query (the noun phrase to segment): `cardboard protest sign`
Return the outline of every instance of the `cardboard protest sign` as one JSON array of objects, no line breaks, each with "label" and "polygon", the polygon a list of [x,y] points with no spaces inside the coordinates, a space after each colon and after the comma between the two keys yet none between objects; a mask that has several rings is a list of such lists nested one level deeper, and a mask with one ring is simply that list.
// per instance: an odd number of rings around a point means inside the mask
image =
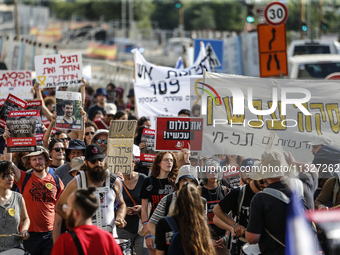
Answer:
[{"label": "cardboard protest sign", "polygon": [[7,97],[10,93],[15,96],[19,97],[23,99],[33,99],[33,95],[31,91],[32,87],[32,84],[31,71],[26,70],[28,71],[0,71],[0,98],[7,98]]},{"label": "cardboard protest sign", "polygon": [[56,123],[56,129],[78,130],[82,130],[82,124],[81,105],[82,101],[81,100],[81,93],[75,92],[61,91],[57,91],[56,94],[57,116]]},{"label": "cardboard protest sign", "polygon": [[7,126],[11,135],[11,137],[7,139],[7,148],[9,153],[16,152],[31,152],[36,151],[36,127],[37,117],[41,117],[40,116],[39,110],[25,110],[21,111],[11,111],[8,115],[6,123]]},{"label": "cardboard protest sign", "polygon": [[0,112],[0,134],[3,134],[5,130],[7,117],[10,111],[24,110],[26,108],[27,102],[11,94],[9,94],[3,106],[1,107]]},{"label": "cardboard protest sign", "polygon": [[157,117],[156,134],[156,142],[155,150],[158,151],[164,150],[179,151],[184,148],[189,148],[189,144],[191,151],[202,151],[203,122],[203,118],[194,118],[172,117]]},{"label": "cardboard protest sign", "polygon": [[145,147],[141,149],[140,156],[140,160],[142,161],[142,165],[145,166],[152,166],[152,165],[157,153],[154,149],[155,145],[155,130],[144,128],[141,138],[141,142],[144,143],[145,143],[146,146]]},{"label": "cardboard protest sign", "polygon": [[39,56],[35,56],[35,65],[37,80],[42,88],[48,87],[65,86],[80,85],[82,77],[82,58],[80,53],[75,53],[73,54],[62,54]]},{"label": "cardboard protest sign", "polygon": [[136,120],[122,121],[124,120],[112,120],[110,125],[108,142],[107,159],[107,163],[110,171],[115,173],[120,172],[123,174],[129,174],[133,171],[132,167],[133,153],[133,148],[134,136],[136,128],[137,122]]},{"label": "cardboard protest sign", "polygon": [[40,100],[36,100],[32,101],[28,101],[27,104],[25,111],[26,110],[39,110],[39,116],[37,116],[36,120],[36,137],[37,145],[42,145],[43,143],[43,137],[44,137],[42,120],[41,116],[42,110],[42,101]]}]

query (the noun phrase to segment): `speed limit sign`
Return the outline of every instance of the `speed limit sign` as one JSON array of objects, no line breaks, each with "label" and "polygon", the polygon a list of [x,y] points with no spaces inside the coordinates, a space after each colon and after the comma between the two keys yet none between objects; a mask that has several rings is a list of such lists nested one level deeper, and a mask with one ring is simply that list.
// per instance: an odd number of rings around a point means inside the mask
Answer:
[{"label": "speed limit sign", "polygon": [[280,2],[272,2],[266,6],[266,8],[264,12],[265,19],[268,24],[274,26],[279,26],[286,22],[286,21],[288,17],[288,11],[285,5]]}]

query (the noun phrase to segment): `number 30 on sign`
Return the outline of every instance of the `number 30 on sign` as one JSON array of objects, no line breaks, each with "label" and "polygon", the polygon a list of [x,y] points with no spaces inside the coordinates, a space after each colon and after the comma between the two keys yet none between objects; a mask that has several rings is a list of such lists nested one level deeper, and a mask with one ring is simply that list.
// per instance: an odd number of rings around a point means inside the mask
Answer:
[{"label": "number 30 on sign", "polygon": [[286,21],[288,17],[288,11],[285,5],[279,2],[274,2],[267,5],[264,13],[265,19],[268,24],[274,26],[279,26],[286,22]]}]

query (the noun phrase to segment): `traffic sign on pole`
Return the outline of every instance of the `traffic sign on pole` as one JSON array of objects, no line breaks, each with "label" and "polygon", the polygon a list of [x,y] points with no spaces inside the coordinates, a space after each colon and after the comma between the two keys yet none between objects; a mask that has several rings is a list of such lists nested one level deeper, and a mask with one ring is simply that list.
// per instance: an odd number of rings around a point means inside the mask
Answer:
[{"label": "traffic sign on pole", "polygon": [[260,66],[260,77],[268,77],[273,76],[288,75],[287,61],[286,46],[286,28],[285,24],[278,27],[274,27],[266,24],[258,24],[257,28],[258,36],[258,43]]},{"label": "traffic sign on pole", "polygon": [[268,24],[274,26],[279,26],[285,23],[288,17],[288,11],[285,5],[279,2],[272,2],[266,6],[266,8],[264,12],[265,19]]}]

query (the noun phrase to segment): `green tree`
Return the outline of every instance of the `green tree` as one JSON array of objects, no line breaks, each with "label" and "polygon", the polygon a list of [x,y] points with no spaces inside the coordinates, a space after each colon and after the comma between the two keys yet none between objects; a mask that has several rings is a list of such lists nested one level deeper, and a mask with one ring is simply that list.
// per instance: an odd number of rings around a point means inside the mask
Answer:
[{"label": "green tree", "polygon": [[194,29],[213,29],[216,27],[215,22],[214,15],[214,11],[208,6],[201,5],[200,8],[195,10],[194,12],[196,16],[196,18],[192,19],[191,22],[191,27]]}]

